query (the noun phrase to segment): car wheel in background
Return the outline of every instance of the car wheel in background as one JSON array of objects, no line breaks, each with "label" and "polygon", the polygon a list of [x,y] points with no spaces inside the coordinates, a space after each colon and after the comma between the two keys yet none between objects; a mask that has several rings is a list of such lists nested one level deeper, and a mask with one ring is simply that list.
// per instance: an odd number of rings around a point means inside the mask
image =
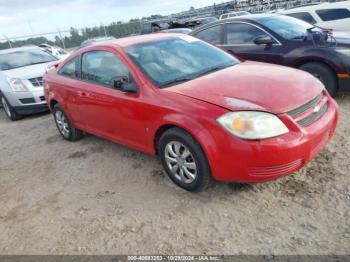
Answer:
[{"label": "car wheel in background", "polygon": [[210,168],[206,157],[199,143],[190,135],[184,131],[178,128],[172,128],[163,133],[163,134],[159,140],[158,150],[161,161],[168,175],[173,182],[182,188],[189,191],[196,192],[201,191],[207,187],[208,187],[212,180]]},{"label": "car wheel in background", "polygon": [[334,73],[328,66],[321,63],[315,62],[312,62],[304,64],[298,68],[302,70],[310,73],[320,80],[323,83],[330,94],[330,95],[334,97],[337,93],[337,81],[336,77]]},{"label": "car wheel in background", "polygon": [[1,103],[6,115],[10,120],[15,121],[21,118],[22,117],[15,112],[15,111],[12,107],[7,100],[4,95],[0,95],[1,97]]},{"label": "car wheel in background", "polygon": [[83,132],[80,130],[75,128],[71,123],[66,115],[64,111],[59,104],[56,104],[53,108],[53,113],[56,125],[59,131],[63,138],[69,141],[75,141],[79,139],[83,136]]}]

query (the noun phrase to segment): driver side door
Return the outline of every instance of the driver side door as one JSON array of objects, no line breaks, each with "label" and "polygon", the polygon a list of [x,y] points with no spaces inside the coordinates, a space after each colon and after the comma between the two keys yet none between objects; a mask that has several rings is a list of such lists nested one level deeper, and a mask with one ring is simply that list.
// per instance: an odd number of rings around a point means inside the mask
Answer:
[{"label": "driver side door", "polygon": [[141,120],[144,109],[142,106],[142,98],[140,95],[140,90],[134,93],[125,92],[117,88],[115,80],[124,78],[131,84],[137,85],[128,68],[119,56],[112,51],[98,50],[94,50],[82,54],[81,61],[81,83],[80,87],[77,91],[79,113],[82,122],[86,131],[115,141],[141,149],[146,139],[146,132],[144,132],[144,125]]},{"label": "driver side door", "polygon": [[[218,46],[226,50],[230,53],[234,54],[244,60],[250,60],[270,63],[279,64],[283,64],[283,58],[284,54],[283,45],[275,38],[264,30],[257,26],[249,23],[243,22],[233,22],[231,23],[226,23],[224,29],[224,44]],[[258,44],[254,41],[259,37],[265,37],[269,37],[274,41],[270,44]]]}]

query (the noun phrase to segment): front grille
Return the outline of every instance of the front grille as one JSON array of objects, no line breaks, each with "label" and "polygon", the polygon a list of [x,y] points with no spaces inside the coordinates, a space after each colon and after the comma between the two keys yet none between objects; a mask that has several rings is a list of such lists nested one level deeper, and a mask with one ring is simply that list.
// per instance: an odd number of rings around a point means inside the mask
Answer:
[{"label": "front grille", "polygon": [[328,106],[328,103],[325,103],[320,109],[319,111],[314,113],[303,119],[298,121],[297,123],[302,126],[307,126],[318,120],[327,110]]},{"label": "front grille", "polygon": [[35,99],[33,98],[22,98],[24,99],[19,99],[22,104],[24,104],[35,103]]},{"label": "front grille", "polygon": [[294,117],[303,113],[307,111],[312,108],[313,108],[322,100],[324,96],[323,92],[317,96],[309,102],[299,107],[288,112],[288,114],[292,117]]},{"label": "front grille", "polygon": [[[287,113],[290,117],[294,118],[297,123],[301,126],[305,127],[312,124],[313,123],[323,116],[323,114],[327,111],[328,107],[328,105],[327,96],[326,98],[323,92],[322,93],[318,95],[313,99],[305,104],[299,107],[288,112]],[[320,107],[319,110],[314,110],[318,107]]]},{"label": "front grille", "polygon": [[280,176],[289,174],[296,170],[303,165],[304,161],[302,159],[298,159],[292,162],[280,165],[270,166],[250,167],[249,168],[249,173],[254,176]]},{"label": "front grille", "polygon": [[36,77],[38,78],[34,78],[28,79],[34,87],[39,87],[43,86],[43,77]]}]

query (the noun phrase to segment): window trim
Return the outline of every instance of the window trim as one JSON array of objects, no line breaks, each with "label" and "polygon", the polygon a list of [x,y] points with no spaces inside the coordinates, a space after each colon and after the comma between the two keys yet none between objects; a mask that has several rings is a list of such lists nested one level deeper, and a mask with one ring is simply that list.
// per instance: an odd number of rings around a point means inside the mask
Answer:
[{"label": "window trim", "polygon": [[83,55],[93,52],[104,52],[112,54],[114,56],[120,60],[120,61],[125,67],[128,71],[130,75],[132,78],[137,90],[138,90],[137,93],[140,91],[139,86],[133,75],[131,71],[120,56],[112,51],[103,49],[104,50],[94,49],[96,50],[92,50],[86,51],[80,54],[80,61],[79,65],[80,69],[80,81],[84,82],[85,83],[96,85],[119,91],[119,92],[126,93],[122,91],[111,86],[96,82],[89,81],[82,78],[82,69]]},{"label": "window trim", "polygon": [[282,44],[278,39],[261,27],[255,24],[249,22],[241,21],[232,21],[230,22],[225,22],[224,25],[224,30],[223,32],[224,38],[223,40],[224,44],[218,45],[216,45],[221,47],[238,46],[258,46],[255,44],[227,44],[227,25],[230,24],[247,24],[257,28],[258,29],[259,29],[271,37],[276,43],[271,44],[274,46],[282,46]]},{"label": "window trim", "polygon": [[[81,54],[76,56],[75,56],[66,62],[58,69],[57,74],[63,77],[64,77],[75,80],[81,80]],[[75,59],[77,59],[76,64],[76,69],[78,72],[78,76],[76,77],[77,78],[62,74],[61,71],[64,67]]]}]

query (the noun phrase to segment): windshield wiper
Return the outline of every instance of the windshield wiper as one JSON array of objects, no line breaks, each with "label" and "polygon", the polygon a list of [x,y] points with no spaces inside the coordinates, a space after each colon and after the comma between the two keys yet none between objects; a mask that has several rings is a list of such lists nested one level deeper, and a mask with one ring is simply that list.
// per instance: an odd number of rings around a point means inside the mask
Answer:
[{"label": "windshield wiper", "polygon": [[182,77],[176,78],[172,80],[165,82],[164,83],[160,85],[160,88],[166,87],[171,85],[183,82],[189,81],[194,79],[196,77],[184,76],[186,77]]},{"label": "windshield wiper", "polygon": [[189,81],[204,75],[226,68],[230,66],[235,65],[231,63],[229,64],[225,64],[211,67],[204,70],[198,73],[189,75],[187,76],[176,78],[172,80],[166,82],[160,85],[160,88],[164,88],[165,87],[183,82]]},{"label": "windshield wiper", "polygon": [[214,66],[202,71],[203,72],[200,72],[195,76],[196,78],[213,72],[226,68],[230,66],[231,66],[235,65],[231,63],[230,64],[226,64]]}]

